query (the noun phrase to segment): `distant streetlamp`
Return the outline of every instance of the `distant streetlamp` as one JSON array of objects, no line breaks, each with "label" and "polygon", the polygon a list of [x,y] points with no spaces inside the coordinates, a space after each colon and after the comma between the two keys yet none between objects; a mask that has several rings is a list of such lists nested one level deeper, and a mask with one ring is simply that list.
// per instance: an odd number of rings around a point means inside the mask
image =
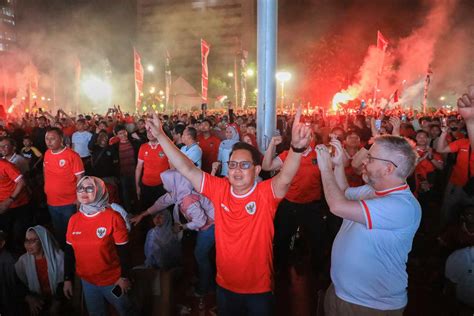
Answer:
[{"label": "distant streetlamp", "polygon": [[292,76],[291,73],[285,71],[281,71],[276,73],[276,79],[280,82],[281,88],[281,110],[283,110],[284,104],[284,100],[285,96],[284,91],[285,82],[289,81],[290,80]]},{"label": "distant streetlamp", "polygon": [[154,66],[152,64],[148,64],[150,65],[147,65],[147,71],[150,72],[154,72]]},{"label": "distant streetlamp", "polygon": [[249,77],[253,77],[254,75],[254,70],[250,68],[248,70],[247,68],[246,75]]},{"label": "distant streetlamp", "polygon": [[233,72],[228,72],[227,76],[231,78],[235,76],[234,75]]}]

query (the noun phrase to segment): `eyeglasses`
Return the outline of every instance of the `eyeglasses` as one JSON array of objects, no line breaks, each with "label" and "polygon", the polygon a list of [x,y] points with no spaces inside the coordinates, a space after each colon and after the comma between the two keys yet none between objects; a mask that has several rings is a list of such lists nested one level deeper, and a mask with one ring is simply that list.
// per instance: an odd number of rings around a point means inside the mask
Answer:
[{"label": "eyeglasses", "polygon": [[370,155],[372,154],[367,154],[367,156],[369,163],[373,161],[373,160],[377,160],[391,163],[392,164],[397,168],[398,168],[397,163],[396,165],[393,161],[385,159],[374,157]]},{"label": "eyeglasses", "polygon": [[26,239],[24,240],[24,244],[33,244],[39,241],[39,240],[38,238],[35,238],[31,239]]},{"label": "eyeglasses", "polygon": [[92,186],[87,186],[85,187],[81,186],[77,188],[76,191],[78,193],[86,192],[87,193],[93,193],[95,190],[96,189]]},{"label": "eyeglasses", "polygon": [[238,167],[242,170],[246,170],[251,168],[253,164],[253,162],[247,161],[239,161],[241,162],[233,161],[229,161],[227,162],[229,170],[230,169],[235,169]]}]

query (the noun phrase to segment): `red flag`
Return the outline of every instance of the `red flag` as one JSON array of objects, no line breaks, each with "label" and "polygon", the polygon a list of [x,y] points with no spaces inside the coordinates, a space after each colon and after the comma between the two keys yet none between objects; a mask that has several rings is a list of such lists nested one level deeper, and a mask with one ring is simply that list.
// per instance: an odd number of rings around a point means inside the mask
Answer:
[{"label": "red flag", "polygon": [[141,97],[143,89],[143,74],[144,76],[143,68],[141,62],[141,58],[135,48],[134,49],[134,61],[135,93],[135,105],[137,110],[139,110],[139,108],[141,101]]},{"label": "red flag", "polygon": [[397,103],[399,100],[399,93],[398,89],[394,92],[394,96],[393,97],[394,103]]},{"label": "red flag", "polygon": [[384,37],[380,31],[378,31],[377,34],[377,48],[382,50],[385,51],[388,45],[388,40]]},{"label": "red flag", "polygon": [[208,80],[208,71],[207,58],[209,54],[210,50],[210,46],[205,40],[201,39],[201,50],[202,72],[202,103],[207,103]]}]

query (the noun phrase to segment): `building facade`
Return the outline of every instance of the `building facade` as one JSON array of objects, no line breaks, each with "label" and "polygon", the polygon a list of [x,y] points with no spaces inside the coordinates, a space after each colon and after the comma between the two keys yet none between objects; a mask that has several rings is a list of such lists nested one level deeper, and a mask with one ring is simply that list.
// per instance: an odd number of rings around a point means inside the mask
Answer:
[{"label": "building facade", "polygon": [[0,0],[0,52],[8,51],[12,49],[16,42],[16,37],[15,26],[16,22],[15,19],[14,0]]}]

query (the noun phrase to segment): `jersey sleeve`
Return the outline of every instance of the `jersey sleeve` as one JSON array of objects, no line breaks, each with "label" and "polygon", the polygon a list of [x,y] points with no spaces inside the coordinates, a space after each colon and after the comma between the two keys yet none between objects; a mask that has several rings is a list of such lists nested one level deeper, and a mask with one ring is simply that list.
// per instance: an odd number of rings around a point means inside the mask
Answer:
[{"label": "jersey sleeve", "polygon": [[72,245],[72,233],[75,222],[75,215],[73,215],[70,219],[68,223],[66,235],[66,243],[70,245]]},{"label": "jersey sleeve", "polygon": [[76,176],[82,173],[84,173],[84,168],[83,163],[80,157],[77,153],[72,153],[72,167],[74,175],[76,175]]},{"label": "jersey sleeve", "polygon": [[115,244],[118,245],[123,245],[128,243],[128,233],[125,222],[121,215],[115,212],[116,211],[111,211],[114,213],[112,213],[113,219],[112,218],[113,230],[112,234]]},{"label": "jersey sleeve", "polygon": [[461,147],[465,140],[464,139],[460,139],[452,142],[448,144],[449,147],[451,152],[454,153],[459,151]]},{"label": "jersey sleeve", "polygon": [[12,181],[17,182],[22,178],[22,176],[20,172],[16,167],[16,166],[11,163],[6,163],[5,166],[4,170],[6,174]]},{"label": "jersey sleeve", "polygon": [[227,185],[228,181],[223,178],[216,177],[209,174],[205,172],[203,172],[202,182],[201,184],[200,193],[204,195],[210,199],[212,201],[215,197],[217,192],[224,192],[223,189],[228,186]]},{"label": "jersey sleeve", "polygon": [[401,230],[411,227],[419,221],[421,213],[419,209],[412,203],[408,200],[394,197],[395,196],[388,196],[384,197],[365,200],[359,200],[366,220],[366,225],[367,229]]}]

